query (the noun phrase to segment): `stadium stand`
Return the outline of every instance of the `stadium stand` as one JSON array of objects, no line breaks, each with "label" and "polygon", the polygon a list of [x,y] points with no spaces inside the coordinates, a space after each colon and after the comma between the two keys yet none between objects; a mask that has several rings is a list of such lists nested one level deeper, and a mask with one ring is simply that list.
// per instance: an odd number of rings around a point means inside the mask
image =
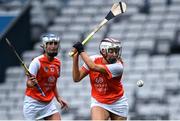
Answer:
[{"label": "stadium stand", "polygon": [[[180,13],[180,0],[150,0],[150,7],[148,13],[142,11],[142,7],[144,4],[144,0],[124,0],[127,4],[128,8],[126,13],[109,22],[107,26],[103,27],[86,46],[86,49],[90,55],[93,54],[99,53],[97,41],[100,40],[106,36],[111,36],[121,40],[123,44],[123,50],[122,55],[124,59],[124,74],[122,82],[124,85],[126,93],[129,99],[129,105],[130,107],[128,120],[180,120],[180,82],[180,51],[176,48],[180,47]],[[61,111],[63,121],[64,120],[83,120],[90,119],[90,91],[91,89],[88,78],[83,79],[83,81],[79,83],[74,83],[71,76],[72,60],[68,57],[68,53],[74,41],[82,40],[82,33],[84,37],[104,18],[112,4],[119,1],[117,0],[92,0],[88,2],[85,0],[66,0],[62,1],[58,0],[32,0],[32,16],[31,20],[33,26],[38,28],[33,28],[33,37],[35,40],[34,50],[23,52],[23,59],[28,66],[32,58],[41,53],[40,43],[38,40],[40,34],[46,31],[57,33],[62,37],[61,46],[61,52],[58,56],[62,62],[62,67],[61,78],[59,78],[58,83],[60,93],[69,103],[70,107],[69,111]],[[6,71],[6,82],[0,85],[0,120],[12,120],[10,119],[18,120],[23,118],[22,108],[26,78],[22,67],[17,66],[15,67],[9,67]],[[140,88],[136,87],[136,82],[140,79],[144,80],[144,86]]]}]

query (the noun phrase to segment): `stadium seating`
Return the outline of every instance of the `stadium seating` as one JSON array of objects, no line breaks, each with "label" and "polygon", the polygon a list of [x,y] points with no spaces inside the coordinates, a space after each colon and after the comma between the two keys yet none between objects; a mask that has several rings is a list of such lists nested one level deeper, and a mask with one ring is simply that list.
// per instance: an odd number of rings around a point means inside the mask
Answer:
[{"label": "stadium seating", "polygon": [[[124,74],[122,82],[124,84],[126,95],[128,96],[130,109],[128,120],[175,120],[180,119],[179,113],[180,99],[180,68],[179,64],[180,60],[180,53],[175,54],[171,53],[171,49],[172,43],[176,41],[175,38],[176,33],[179,29],[180,17],[179,13],[180,9],[180,0],[172,0],[172,4],[167,5],[165,0],[151,0],[150,14],[141,13],[139,9],[143,4],[143,0],[127,0],[127,12],[122,17],[118,17],[119,21],[112,20],[97,33],[95,35],[92,41],[90,41],[86,47],[89,55],[95,54],[99,54],[98,45],[99,41],[106,36],[113,37],[122,40],[123,47],[122,56],[124,60]],[[32,24],[41,24],[49,32],[58,33],[61,37],[61,51],[58,56],[62,62],[62,69],[61,76],[58,80],[58,86],[60,93],[64,99],[68,101],[70,107],[69,111],[60,111],[64,120],[81,120],[90,119],[90,93],[91,89],[88,76],[79,83],[74,83],[71,75],[72,61],[70,57],[68,57],[68,53],[75,41],[79,41],[89,33],[105,16],[114,2],[118,2],[118,0],[108,1],[104,2],[104,0],[92,0],[88,2],[84,0],[68,0],[65,2],[60,2],[57,0],[43,0],[39,1],[33,0],[32,3],[33,7],[32,11]],[[23,119],[23,115],[22,110],[25,85],[26,78],[23,69],[20,67],[11,67],[6,70],[6,83],[0,85],[0,120],[8,120],[12,119],[16,120]],[[36,42],[34,46],[34,50],[25,52],[23,55],[23,59],[28,65],[33,58],[41,53],[40,42]],[[49,4],[54,9],[48,13],[53,19],[49,20],[48,17],[44,16],[44,11]],[[136,87],[136,82],[141,79],[144,81],[144,86],[140,88]]]}]

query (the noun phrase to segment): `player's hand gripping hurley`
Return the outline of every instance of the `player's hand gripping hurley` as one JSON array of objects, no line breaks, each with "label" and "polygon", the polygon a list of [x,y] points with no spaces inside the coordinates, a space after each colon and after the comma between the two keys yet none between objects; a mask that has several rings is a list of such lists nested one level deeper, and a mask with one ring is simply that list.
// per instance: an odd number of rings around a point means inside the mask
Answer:
[{"label": "player's hand gripping hurley", "polygon": [[[117,16],[118,15],[125,12],[126,10],[126,4],[124,2],[121,2],[117,3],[113,4],[113,5],[110,11],[107,15],[95,29],[83,40],[82,44],[85,45],[90,39],[91,41],[91,39],[96,32],[104,25],[110,20]],[[69,56],[73,57],[72,56],[78,51],[75,51],[74,49],[69,52]]]},{"label": "player's hand gripping hurley", "polygon": [[[16,49],[14,47],[6,37],[6,41],[9,46],[13,51],[18,59],[21,63],[21,64],[25,70],[27,76],[32,76],[27,67],[22,60],[16,51]],[[37,82],[35,85],[35,86],[41,94],[42,96],[46,96],[45,95],[41,88],[38,84]]]}]

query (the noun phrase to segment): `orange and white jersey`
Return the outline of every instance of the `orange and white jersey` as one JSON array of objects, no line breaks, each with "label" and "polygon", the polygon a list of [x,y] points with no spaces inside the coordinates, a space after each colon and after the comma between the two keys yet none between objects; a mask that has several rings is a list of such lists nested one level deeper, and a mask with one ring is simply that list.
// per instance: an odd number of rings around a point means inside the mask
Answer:
[{"label": "orange and white jersey", "polygon": [[39,86],[41,87],[43,92],[44,92],[46,96],[44,98],[41,94],[35,87],[33,88],[26,88],[26,95],[31,97],[39,101],[45,102],[49,102],[53,99],[55,95],[54,94],[54,90],[56,89],[56,85],[57,79],[60,75],[60,67],[61,63],[59,59],[55,58],[54,59],[53,61],[49,61],[47,57],[45,55],[41,55],[35,58],[34,58],[29,67],[29,69],[30,73],[34,75],[38,81]]},{"label": "orange and white jersey", "polygon": [[124,92],[123,86],[121,82],[122,75],[123,71],[123,67],[122,62],[117,62],[113,64],[104,64],[102,63],[103,57],[99,55],[94,55],[96,56],[91,56],[91,58],[94,62],[94,63],[103,65],[105,67],[108,74],[103,74],[99,72],[89,70],[89,69],[85,63],[82,67],[82,69],[83,69],[88,73],[90,78],[92,90],[91,91],[91,96],[97,100],[98,101],[102,103],[109,104],[111,104],[116,101],[123,96]]}]

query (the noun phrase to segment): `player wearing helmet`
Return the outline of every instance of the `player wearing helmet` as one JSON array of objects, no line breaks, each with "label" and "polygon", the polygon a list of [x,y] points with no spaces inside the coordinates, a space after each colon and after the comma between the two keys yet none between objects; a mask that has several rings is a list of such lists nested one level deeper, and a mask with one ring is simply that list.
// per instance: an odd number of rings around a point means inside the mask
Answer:
[{"label": "player wearing helmet", "polygon": [[[112,38],[106,38],[102,40],[99,47],[101,55],[103,56],[106,61],[110,64],[117,62],[118,58],[119,60],[121,56],[122,47],[120,41]],[[115,54],[113,55],[115,56],[107,56],[111,53]]]},{"label": "player wearing helmet", "polygon": [[[73,57],[73,76],[74,82],[78,82],[82,80],[83,78],[89,74],[91,86],[92,87],[91,94],[91,116],[92,120],[109,120],[107,119],[116,120],[127,120],[128,108],[127,98],[124,93],[123,84],[122,86],[121,80],[123,72],[123,64],[121,58],[121,53],[122,47],[120,41],[112,38],[104,38],[100,43],[99,47],[101,55],[96,55],[89,57],[85,51],[84,50],[83,45],[79,42],[75,43],[73,46],[78,52]],[[79,69],[79,56],[81,57],[84,62],[83,66]]]},{"label": "player wearing helmet", "polygon": [[[62,99],[59,95],[58,90],[56,84],[58,77],[60,77],[60,71],[61,63],[59,59],[55,57],[58,53],[59,48],[60,44],[60,39],[58,35],[52,34],[47,33],[47,34],[42,35],[41,39],[42,43],[42,47],[44,51],[45,52],[41,55],[33,59],[31,63],[30,62],[29,70],[32,75],[33,76],[28,77],[27,82],[27,86],[25,94],[24,105],[23,110],[25,119],[30,120],[44,119],[47,120],[60,120],[60,114],[56,108],[54,100],[54,96],[59,103],[60,103],[62,109],[63,108],[67,108],[67,106],[66,102],[62,100]],[[42,89],[46,96],[42,96],[34,86],[37,82]]]},{"label": "player wearing helmet", "polygon": [[[44,50],[44,51],[49,57],[53,57],[57,56],[59,48],[60,40],[59,36],[58,36],[54,34],[50,34],[52,33],[48,34],[45,34],[41,36],[42,42],[44,44],[41,45]],[[57,46],[55,48],[51,50],[52,49],[47,49],[47,43],[53,44],[53,43]]]}]

